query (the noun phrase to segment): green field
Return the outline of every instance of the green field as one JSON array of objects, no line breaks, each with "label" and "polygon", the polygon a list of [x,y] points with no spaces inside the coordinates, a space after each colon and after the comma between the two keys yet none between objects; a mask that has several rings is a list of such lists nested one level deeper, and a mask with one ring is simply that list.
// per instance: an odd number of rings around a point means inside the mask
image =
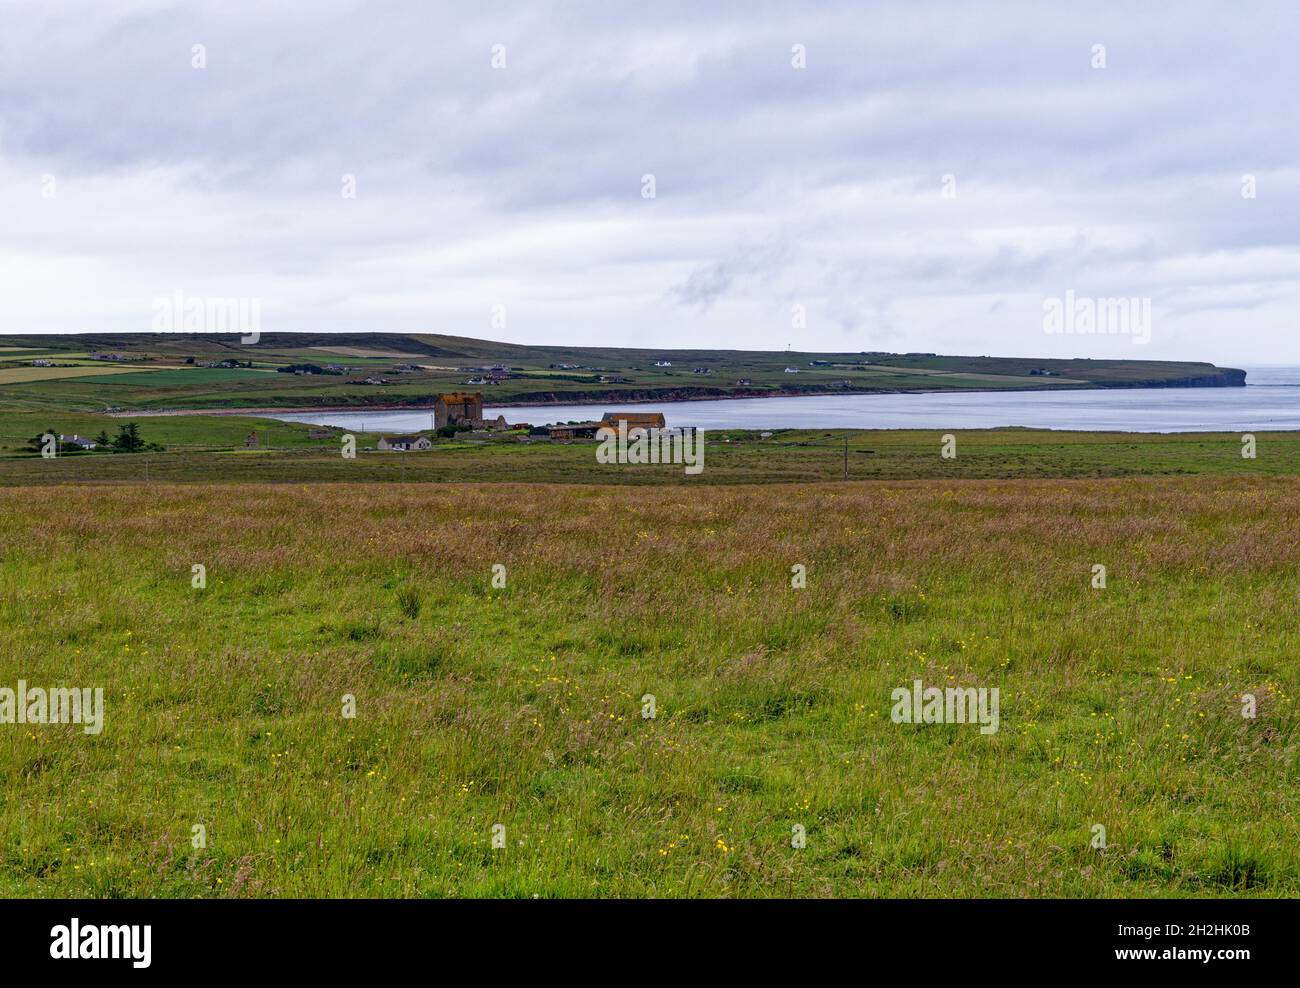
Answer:
[{"label": "green field", "polygon": [[[1153,479],[900,481],[721,487],[368,484],[66,486],[0,489],[0,639],[7,684],[103,687],[104,731],[91,737],[77,725],[0,726],[0,893],[12,896],[1295,896],[1300,890],[1296,595],[1300,490],[1292,477],[1199,477]],[[1000,726],[893,723],[890,692],[919,678],[928,684],[1000,689]],[[1109,570],[1105,589],[1091,586],[1095,564]],[[806,588],[791,587],[794,565],[806,566]],[[194,565],[206,566],[206,587],[192,587]],[[1246,692],[1258,703],[1255,718],[1241,716]]]},{"label": "green field", "polygon": [[[2,377],[21,370],[38,352],[0,351],[0,409],[211,409],[319,407],[429,406],[440,392],[481,389],[490,403],[601,402],[719,396],[747,396],[957,390],[1069,389],[1097,387],[1240,385],[1245,373],[1196,362],[1009,358],[875,352],[839,353],[633,349],[519,345],[440,335],[266,333],[257,344],[241,345],[237,336],[190,334],[89,334],[0,338],[0,346],[42,347],[41,357],[85,360],[91,352],[133,357],[132,370],[151,370],[147,376],[81,380],[72,374]],[[342,373],[302,375],[266,372],[296,364],[344,366]],[[254,369],[207,369],[198,365],[230,359],[253,362]],[[468,385],[489,367],[505,368],[502,380],[490,384]]]},{"label": "green field", "polygon": [[[93,437],[106,430],[111,436],[127,419],[83,413],[0,412],[0,485],[160,481],[298,483],[377,481],[500,482],[709,485],[879,479],[968,479],[1209,475],[1228,476],[1300,476],[1300,432],[1258,433],[1255,458],[1243,459],[1241,435],[1092,433],[1021,429],[955,430],[956,458],[941,458],[942,433],[931,430],[777,430],[765,439],[752,429],[707,431],[704,473],[691,477],[675,465],[623,466],[596,462],[596,441],[522,442],[517,433],[488,438],[436,439],[430,452],[405,454],[372,451],[380,434],[356,432],[357,458],[343,459],[339,438],[310,439],[314,426],[241,416],[169,416],[135,419],[145,440],[165,447],[165,451],[140,454],[87,453],[44,459],[27,449],[28,440],[47,431]],[[248,434],[255,431],[262,456],[235,459],[221,452],[241,448]]]},{"label": "green field", "polygon": [[123,377],[148,371],[150,368],[133,368],[99,364],[90,366],[48,367],[13,366],[0,367],[0,385],[17,385],[35,382],[44,382],[91,377]]}]

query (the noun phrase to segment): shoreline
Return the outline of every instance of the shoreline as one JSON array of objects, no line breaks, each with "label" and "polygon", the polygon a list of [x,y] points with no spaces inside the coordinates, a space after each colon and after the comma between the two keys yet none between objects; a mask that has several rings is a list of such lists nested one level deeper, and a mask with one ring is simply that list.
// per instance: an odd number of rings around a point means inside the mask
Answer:
[{"label": "shoreline", "polygon": [[[1030,392],[1046,392],[1219,389],[1225,385],[1144,385],[1140,387],[1121,387],[1084,384],[1075,386],[1034,385],[1015,388],[951,388],[856,391],[841,389],[792,393],[775,393],[707,395],[593,401],[527,401],[489,402],[485,399],[482,407],[496,409],[553,407],[580,407],[603,408],[622,405],[652,405],[658,403],[681,403],[693,401],[726,401],[752,399],[915,394],[1004,394]],[[432,413],[434,405],[403,404],[281,406],[246,408],[128,410],[101,413],[114,418],[190,416],[195,415],[266,417],[288,414],[323,413]]]}]

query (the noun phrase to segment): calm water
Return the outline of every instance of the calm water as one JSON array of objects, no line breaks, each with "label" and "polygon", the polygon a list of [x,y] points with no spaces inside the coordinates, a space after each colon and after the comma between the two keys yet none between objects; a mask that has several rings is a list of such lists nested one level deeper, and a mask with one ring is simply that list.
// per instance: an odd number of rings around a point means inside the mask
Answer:
[{"label": "calm water", "polygon": [[[733,428],[891,428],[949,429],[1018,426],[1066,430],[1164,432],[1300,430],[1300,367],[1248,368],[1246,388],[1096,390],[1057,392],[850,395],[591,405],[557,405],[499,408],[487,406],[484,413],[503,413],[509,421],[536,424],[598,419],[603,412],[621,409],[663,411],[670,427],[688,425],[708,429]],[[301,412],[273,416],[282,420],[344,427],[366,431],[411,431],[431,428],[431,412]]]}]

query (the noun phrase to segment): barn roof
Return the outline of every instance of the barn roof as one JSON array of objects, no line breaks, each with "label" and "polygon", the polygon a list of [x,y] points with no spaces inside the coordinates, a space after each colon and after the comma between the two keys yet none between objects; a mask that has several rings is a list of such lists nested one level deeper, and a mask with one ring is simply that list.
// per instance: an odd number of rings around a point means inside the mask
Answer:
[{"label": "barn roof", "polygon": [[648,428],[652,427],[663,428],[666,420],[663,413],[625,412],[606,412],[602,419],[602,424],[616,426],[620,422],[626,421],[628,428]]}]

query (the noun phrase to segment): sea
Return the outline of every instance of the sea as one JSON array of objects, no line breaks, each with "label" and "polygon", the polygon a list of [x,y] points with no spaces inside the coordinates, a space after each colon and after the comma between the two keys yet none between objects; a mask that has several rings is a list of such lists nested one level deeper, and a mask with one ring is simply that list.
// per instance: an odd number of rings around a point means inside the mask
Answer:
[{"label": "sea", "polygon": [[[963,429],[1011,427],[1081,431],[1122,431],[1159,433],[1300,430],[1300,366],[1247,368],[1246,387],[1212,388],[1096,389],[1072,391],[971,392],[953,393],[857,394],[584,405],[485,406],[485,415],[504,414],[509,422],[537,425],[598,419],[607,411],[660,411],[670,427],[691,426],[704,429],[860,428],[865,429]],[[334,426],[369,432],[406,432],[432,428],[431,411],[318,411],[306,409],[266,416],[282,420]]]}]

